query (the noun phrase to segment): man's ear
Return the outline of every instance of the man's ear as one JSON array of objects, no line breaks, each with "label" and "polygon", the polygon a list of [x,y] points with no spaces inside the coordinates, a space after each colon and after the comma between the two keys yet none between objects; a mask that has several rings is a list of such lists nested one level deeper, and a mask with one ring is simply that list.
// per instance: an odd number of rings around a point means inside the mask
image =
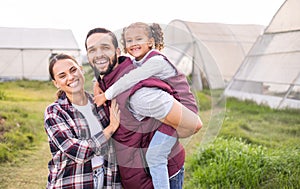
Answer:
[{"label": "man's ear", "polygon": [[116,53],[118,57],[121,55],[121,51],[119,47],[116,49]]},{"label": "man's ear", "polygon": [[83,68],[84,67],[80,65],[79,67],[83,75],[85,73]]}]

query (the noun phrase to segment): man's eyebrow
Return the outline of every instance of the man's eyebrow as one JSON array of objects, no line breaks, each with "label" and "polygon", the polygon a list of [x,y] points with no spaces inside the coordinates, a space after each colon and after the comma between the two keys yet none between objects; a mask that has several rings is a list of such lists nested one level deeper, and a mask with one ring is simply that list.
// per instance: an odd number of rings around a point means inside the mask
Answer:
[{"label": "man's eyebrow", "polygon": [[87,48],[88,50],[94,48],[96,48],[98,46],[102,46],[107,47],[105,46],[109,46],[111,45],[107,43],[103,43],[99,42]]},{"label": "man's eyebrow", "polygon": [[94,48],[94,46],[91,46],[87,48],[88,50]]}]

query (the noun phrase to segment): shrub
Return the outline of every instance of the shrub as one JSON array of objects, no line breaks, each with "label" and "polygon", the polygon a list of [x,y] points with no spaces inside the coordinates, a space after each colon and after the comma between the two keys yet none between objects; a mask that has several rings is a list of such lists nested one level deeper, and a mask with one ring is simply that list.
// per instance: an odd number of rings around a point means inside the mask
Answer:
[{"label": "shrub", "polygon": [[290,186],[296,188],[300,186],[298,179],[300,176],[300,170],[295,167],[300,167],[300,156],[299,149],[277,150],[271,150],[258,145],[247,144],[240,139],[231,138],[231,139],[218,138],[216,141],[206,148],[201,150],[201,152],[187,159],[186,169],[188,173],[185,185],[185,188],[277,188]]}]

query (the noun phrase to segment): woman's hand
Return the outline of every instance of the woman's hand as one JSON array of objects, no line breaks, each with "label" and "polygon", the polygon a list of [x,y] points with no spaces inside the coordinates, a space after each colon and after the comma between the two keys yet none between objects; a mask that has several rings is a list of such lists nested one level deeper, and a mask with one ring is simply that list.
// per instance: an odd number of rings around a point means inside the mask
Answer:
[{"label": "woman's hand", "polygon": [[103,131],[104,134],[107,139],[111,138],[111,137],[118,128],[120,124],[120,111],[115,99],[111,101],[110,114],[110,123]]},{"label": "woman's hand", "polygon": [[111,102],[110,113],[110,126],[112,126],[114,130],[112,131],[115,132],[119,126],[120,122],[120,112],[119,107],[115,99],[114,98]]}]

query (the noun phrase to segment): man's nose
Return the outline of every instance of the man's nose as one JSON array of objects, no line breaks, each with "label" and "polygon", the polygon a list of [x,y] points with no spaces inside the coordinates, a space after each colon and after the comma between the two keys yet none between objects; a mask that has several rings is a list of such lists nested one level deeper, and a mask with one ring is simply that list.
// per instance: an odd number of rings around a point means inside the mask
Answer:
[{"label": "man's nose", "polygon": [[96,56],[102,56],[103,54],[103,50],[99,48],[96,50]]}]

